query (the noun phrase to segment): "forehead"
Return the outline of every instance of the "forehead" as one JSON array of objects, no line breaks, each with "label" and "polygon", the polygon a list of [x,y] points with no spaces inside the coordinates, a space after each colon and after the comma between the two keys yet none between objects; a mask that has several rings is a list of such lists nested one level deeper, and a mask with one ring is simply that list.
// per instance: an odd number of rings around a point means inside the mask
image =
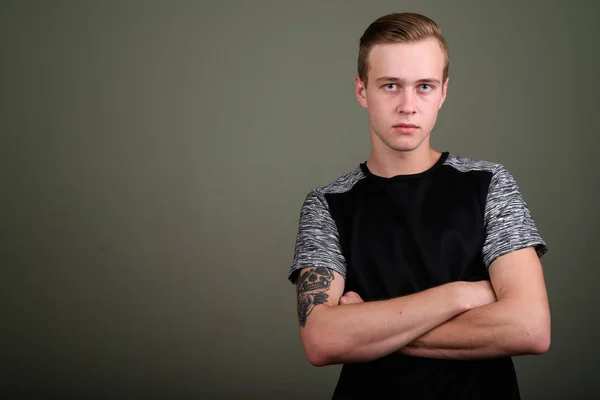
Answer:
[{"label": "forehead", "polygon": [[391,76],[413,81],[425,78],[436,78],[442,80],[445,61],[444,54],[438,42],[435,38],[430,38],[425,40],[408,43],[395,43],[377,44],[370,51],[368,64],[369,66],[368,78],[370,82],[382,76]]}]

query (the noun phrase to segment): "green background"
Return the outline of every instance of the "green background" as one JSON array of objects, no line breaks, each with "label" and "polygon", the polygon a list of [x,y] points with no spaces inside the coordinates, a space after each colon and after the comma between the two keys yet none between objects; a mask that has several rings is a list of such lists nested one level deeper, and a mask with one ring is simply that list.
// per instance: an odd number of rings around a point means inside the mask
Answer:
[{"label": "green background", "polygon": [[287,281],[301,205],[309,189],[328,183],[368,158],[370,148],[366,111],[357,104],[353,90],[359,37],[371,21],[388,12],[416,10],[438,21],[450,45],[450,92],[431,138],[434,149],[504,164],[515,176],[550,251],[543,258],[553,320],[551,350],[544,355],[514,358],[524,399],[598,398],[598,344],[598,196],[599,172],[594,158],[599,145],[599,6],[593,1],[215,1],[128,1],[1,1],[0,6],[0,180],[1,184],[0,243],[3,392],[77,398],[330,398],[340,367],[313,368],[307,362],[298,336],[294,286]]}]

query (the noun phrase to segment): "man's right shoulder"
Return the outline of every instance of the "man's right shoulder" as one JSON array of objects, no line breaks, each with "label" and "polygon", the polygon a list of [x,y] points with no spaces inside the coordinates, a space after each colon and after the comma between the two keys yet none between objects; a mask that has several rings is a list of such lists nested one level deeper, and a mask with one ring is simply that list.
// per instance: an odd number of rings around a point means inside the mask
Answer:
[{"label": "man's right shoulder", "polygon": [[308,192],[307,197],[322,197],[328,194],[344,193],[349,191],[361,180],[365,178],[365,175],[359,166],[350,171],[339,176],[335,179],[324,185],[316,187]]},{"label": "man's right shoulder", "polygon": [[346,262],[340,246],[336,224],[331,213],[330,204],[327,197],[331,195],[346,193],[353,189],[358,182],[365,177],[360,165],[353,170],[342,175],[325,185],[316,187],[308,192],[301,209],[295,247],[293,263],[287,278],[296,285],[299,271],[309,266],[329,268],[337,272],[345,279],[346,273]]}]

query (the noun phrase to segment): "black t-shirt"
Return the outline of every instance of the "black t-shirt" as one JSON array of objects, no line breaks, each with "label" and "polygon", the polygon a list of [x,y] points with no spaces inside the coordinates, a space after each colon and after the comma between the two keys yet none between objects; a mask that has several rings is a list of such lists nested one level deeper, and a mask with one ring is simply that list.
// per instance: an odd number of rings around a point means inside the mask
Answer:
[{"label": "black t-shirt", "polygon": [[[503,165],[486,161],[477,161],[444,152],[434,166],[422,173],[385,178],[372,174],[365,163],[361,163],[355,170],[308,194],[302,206],[293,263],[288,278],[294,284],[301,268],[312,266],[332,268],[345,278],[345,291],[356,291],[365,301],[389,299],[414,293],[450,282],[489,279],[488,268],[497,257],[523,247],[534,246],[540,258],[548,249],[539,232],[514,178]],[[371,362],[344,365],[333,398],[471,399],[488,398],[518,399],[520,394],[511,357],[483,360],[445,360],[393,354]]]}]

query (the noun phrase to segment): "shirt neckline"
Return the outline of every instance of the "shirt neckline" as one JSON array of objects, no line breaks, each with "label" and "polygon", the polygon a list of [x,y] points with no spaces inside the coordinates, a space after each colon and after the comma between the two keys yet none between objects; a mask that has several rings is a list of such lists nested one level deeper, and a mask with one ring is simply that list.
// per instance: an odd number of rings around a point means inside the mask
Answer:
[{"label": "shirt neckline", "polygon": [[449,151],[444,151],[433,166],[426,170],[418,173],[412,174],[406,174],[398,175],[391,177],[385,177],[373,174],[367,166],[367,161],[362,162],[360,165],[362,172],[368,177],[374,180],[385,182],[393,182],[407,180],[417,179],[422,178],[430,174],[439,168],[445,162],[449,155]]}]

